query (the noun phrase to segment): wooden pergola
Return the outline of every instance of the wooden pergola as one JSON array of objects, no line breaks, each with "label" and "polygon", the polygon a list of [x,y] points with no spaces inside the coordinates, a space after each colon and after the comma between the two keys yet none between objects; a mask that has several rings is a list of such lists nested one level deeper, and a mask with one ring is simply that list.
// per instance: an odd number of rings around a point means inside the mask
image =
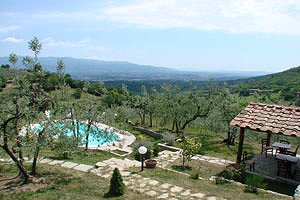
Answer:
[{"label": "wooden pergola", "polygon": [[289,107],[277,105],[273,105],[258,103],[250,103],[247,107],[238,114],[230,123],[231,126],[236,126],[240,128],[240,132],[238,148],[236,163],[240,163],[241,161],[243,146],[245,129],[248,129],[256,131],[268,133],[267,134],[268,147],[270,144],[271,134],[276,134],[295,137],[300,137],[300,107]]}]

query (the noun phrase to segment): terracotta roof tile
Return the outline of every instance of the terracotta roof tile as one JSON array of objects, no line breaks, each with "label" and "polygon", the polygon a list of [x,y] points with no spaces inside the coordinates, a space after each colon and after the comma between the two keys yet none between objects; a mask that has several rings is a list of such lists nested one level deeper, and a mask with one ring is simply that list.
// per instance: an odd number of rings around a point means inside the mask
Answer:
[{"label": "terracotta roof tile", "polygon": [[281,134],[285,135],[290,136],[300,137],[300,107],[288,107],[277,105],[273,105],[258,103],[251,103],[237,116],[231,121],[230,125],[235,126],[266,132],[271,132],[275,134]]}]

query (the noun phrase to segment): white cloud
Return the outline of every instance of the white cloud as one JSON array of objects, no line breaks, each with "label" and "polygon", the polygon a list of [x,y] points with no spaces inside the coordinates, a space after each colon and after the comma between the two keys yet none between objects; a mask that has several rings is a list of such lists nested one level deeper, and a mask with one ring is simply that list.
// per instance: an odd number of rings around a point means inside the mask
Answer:
[{"label": "white cloud", "polygon": [[0,33],[7,33],[21,28],[21,26],[15,25],[8,25],[6,26],[0,26]]},{"label": "white cloud", "polygon": [[116,5],[102,9],[102,15],[108,19],[125,23],[137,25],[144,27],[157,28],[190,28],[204,30],[222,30],[235,33],[262,33],[285,34],[300,34],[300,0],[226,0],[228,1],[220,0],[169,0],[143,0],[123,5]]},{"label": "white cloud", "polygon": [[55,40],[49,37],[42,40],[42,43],[46,46],[52,47],[73,48],[77,48],[82,47],[86,49],[98,51],[100,51],[104,50],[104,47],[102,46],[98,46],[93,44],[91,40],[92,39],[87,38],[77,41],[69,41]]},{"label": "white cloud", "polygon": [[5,38],[1,40],[2,42],[13,43],[19,43],[24,42],[24,39],[20,39],[13,37],[9,37]]}]

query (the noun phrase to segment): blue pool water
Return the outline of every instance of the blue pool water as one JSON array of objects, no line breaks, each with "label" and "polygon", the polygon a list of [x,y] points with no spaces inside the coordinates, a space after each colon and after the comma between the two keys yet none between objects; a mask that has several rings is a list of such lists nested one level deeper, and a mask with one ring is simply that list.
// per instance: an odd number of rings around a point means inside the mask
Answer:
[{"label": "blue pool water", "polygon": [[[96,147],[104,144],[111,143],[117,140],[118,140],[118,136],[114,133],[100,129],[93,125],[91,125],[89,132],[89,141],[88,146],[91,147]],[[67,122],[54,122],[47,128],[52,129],[56,132],[61,135],[65,135],[69,137],[73,137],[74,136],[73,131],[73,127],[70,121],[65,121]],[[86,138],[86,132],[88,128],[88,125],[83,123],[77,122],[75,122],[78,123],[79,131],[79,137],[80,135],[82,145],[86,144],[85,143]],[[43,126],[39,124],[38,124],[33,127],[33,132],[38,132],[42,130]],[[77,136],[77,130],[77,124],[76,125],[75,124],[76,128],[75,132]]]}]

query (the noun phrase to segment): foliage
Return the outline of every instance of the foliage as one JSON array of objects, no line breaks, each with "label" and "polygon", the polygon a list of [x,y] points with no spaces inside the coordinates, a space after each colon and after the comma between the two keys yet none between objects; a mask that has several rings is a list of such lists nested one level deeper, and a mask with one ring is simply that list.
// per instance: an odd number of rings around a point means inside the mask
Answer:
[{"label": "foliage", "polygon": [[175,143],[175,138],[174,134],[170,133],[165,134],[163,135],[163,139],[162,140],[168,145],[173,146]]},{"label": "foliage", "polygon": [[251,176],[247,176],[245,182],[246,183],[245,190],[246,192],[250,192],[257,193],[257,188],[261,188],[264,189],[268,186],[267,185],[264,181],[264,177],[261,175],[249,175]]},{"label": "foliage", "polygon": [[198,153],[201,147],[201,145],[198,141],[193,138],[185,138],[179,145],[182,150],[181,152],[182,156],[182,166],[185,167],[185,161],[191,161],[191,159],[194,155]]},{"label": "foliage", "polygon": [[113,197],[120,196],[124,195],[125,191],[125,183],[124,185],[122,177],[118,168],[115,168],[113,172],[112,177],[110,183],[110,188],[108,192],[108,193],[105,194],[106,197]]},{"label": "foliage", "polygon": [[193,171],[190,175],[191,180],[192,179],[197,179],[195,180],[199,179],[199,172]]},{"label": "foliage", "polygon": [[9,62],[12,63],[12,64],[14,68],[17,66],[15,66],[18,60],[18,56],[14,53],[11,53],[9,56]]},{"label": "foliage", "polygon": [[[257,88],[261,90],[272,90],[264,93],[259,91],[253,94],[261,96],[260,102],[268,102],[272,101],[273,103],[277,103],[283,99],[290,102],[290,103],[294,103],[297,98],[297,93],[299,90],[300,78],[300,66],[299,66],[285,71],[273,74],[251,78],[243,80],[235,81],[228,81],[229,84],[232,85],[232,90],[234,93],[238,93],[245,97],[250,95],[249,89],[255,89]],[[279,95],[279,98],[275,97]]]},{"label": "foliage", "polygon": [[8,64],[2,64],[1,67],[3,69],[9,69],[10,67],[10,65]]},{"label": "foliage", "polygon": [[145,161],[146,159],[150,159],[152,154],[153,143],[150,141],[146,140],[142,140],[134,144],[134,151],[133,149],[135,160],[141,161],[141,156],[138,151],[138,148],[141,146],[145,146],[147,149],[147,151],[145,155],[144,156]]},{"label": "foliage", "polygon": [[153,152],[153,156],[156,157],[157,157],[159,152],[160,152],[160,149],[158,145],[157,144],[155,145],[154,146],[152,150]]},{"label": "foliage", "polygon": [[220,177],[221,176],[227,179],[237,181],[243,183],[245,182],[245,167],[242,165],[234,164],[236,165],[230,165],[224,169],[224,171],[220,173]]},{"label": "foliage", "polygon": [[80,99],[82,95],[82,89],[80,88],[76,88],[73,94],[71,95],[76,99]]}]

